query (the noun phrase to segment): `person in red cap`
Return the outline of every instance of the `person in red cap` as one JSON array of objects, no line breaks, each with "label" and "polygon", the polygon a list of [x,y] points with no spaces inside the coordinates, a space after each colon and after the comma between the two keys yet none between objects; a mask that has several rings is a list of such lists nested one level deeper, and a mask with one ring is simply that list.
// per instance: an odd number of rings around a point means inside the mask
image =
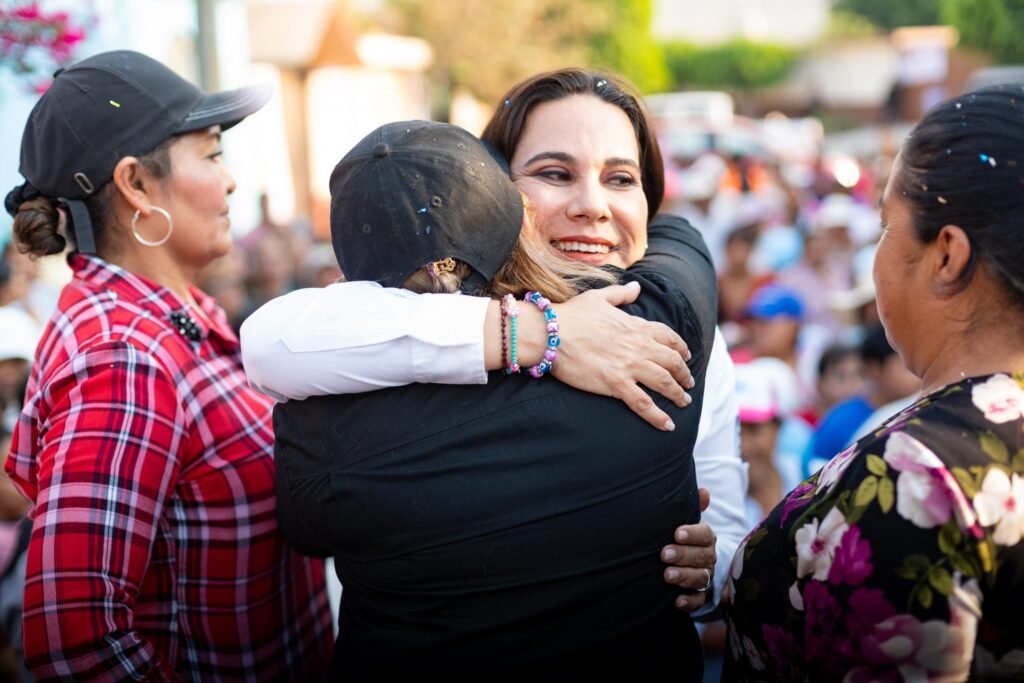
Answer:
[{"label": "person in red cap", "polygon": [[220,134],[260,108],[270,95],[263,87],[207,95],[161,64],[136,52],[118,51],[96,55],[61,71],[30,114],[22,140],[20,171],[26,180],[5,199],[19,250],[37,257],[66,251],[73,274],[39,343],[28,387],[28,398],[16,426],[5,471],[32,503],[33,527],[27,551],[23,630],[25,660],[36,679],[247,681],[316,680],[328,664],[332,635],[321,563],[302,557],[287,546],[275,514],[271,400],[249,388],[240,362],[238,341],[216,303],[192,285],[200,271],[231,248],[227,199],[236,186],[221,158]]}]

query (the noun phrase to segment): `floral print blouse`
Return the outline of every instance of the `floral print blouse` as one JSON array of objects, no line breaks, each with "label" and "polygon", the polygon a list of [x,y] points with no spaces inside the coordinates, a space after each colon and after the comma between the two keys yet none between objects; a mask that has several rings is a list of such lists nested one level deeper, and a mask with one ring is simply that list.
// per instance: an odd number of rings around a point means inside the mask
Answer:
[{"label": "floral print blouse", "polygon": [[734,556],[729,588],[732,597],[724,681],[942,681],[1024,678],[1024,461],[1024,372],[966,379],[923,398],[842,453],[792,491],[747,537]]}]

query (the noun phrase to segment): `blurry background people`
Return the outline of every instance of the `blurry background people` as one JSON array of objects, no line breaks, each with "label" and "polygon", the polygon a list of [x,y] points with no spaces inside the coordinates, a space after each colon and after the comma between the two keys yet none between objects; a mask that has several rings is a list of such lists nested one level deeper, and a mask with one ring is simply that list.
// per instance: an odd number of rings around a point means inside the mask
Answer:
[{"label": "blurry background people", "polygon": [[844,323],[828,305],[829,292],[844,291],[852,287],[849,223],[853,214],[853,200],[847,195],[834,194],[827,196],[812,219],[811,228],[805,239],[802,258],[798,263],[782,271],[778,276],[778,281],[799,293],[805,305],[807,323],[819,326],[828,331],[830,340],[838,339]]},{"label": "blurry background people", "polygon": [[749,224],[732,230],[725,240],[722,262],[718,272],[719,316],[720,324],[742,321],[745,317],[747,306],[753,293],[764,280],[751,270],[751,257],[758,238],[758,229],[756,224]]},{"label": "blurry background people", "polygon": [[865,382],[865,370],[860,348],[844,344],[834,344],[825,349],[818,362],[817,403],[813,410],[807,411],[804,416],[810,426],[816,426],[822,416],[837,404],[863,394]]},{"label": "blurry background people", "polygon": [[[882,237],[873,263],[877,299],[885,334],[872,330],[864,347],[872,401],[910,392],[912,383],[891,376],[896,365],[905,365],[918,380],[922,397],[851,447],[840,452],[804,484],[790,492],[744,541],[733,564],[725,681],[844,680],[1011,680],[1023,675],[1024,631],[1020,627],[1024,588],[1024,458],[1019,457],[1024,417],[1024,232],[1024,167],[1024,119],[1020,116],[1020,86],[996,86],[958,96],[931,109],[906,138],[882,197]],[[904,362],[898,363],[878,348],[886,335]]]},{"label": "blurry background people", "polygon": [[[25,517],[30,502],[13,486],[5,471],[0,470],[0,681],[30,681],[31,677],[24,667],[21,636],[22,597],[24,589],[25,556],[31,524]],[[10,449],[10,437],[24,401],[30,366],[42,330],[25,311],[12,305],[0,306],[0,429],[0,457],[5,457]]]},{"label": "blurry background people", "polygon": [[198,286],[216,300],[227,316],[232,329],[237,334],[243,321],[254,309],[249,293],[247,274],[248,270],[245,253],[239,249],[233,249],[228,254],[217,259],[202,271]]},{"label": "blurry background people", "polygon": [[748,300],[744,311],[749,331],[747,352],[753,357],[768,357],[780,359],[796,370],[798,358],[798,345],[805,308],[802,298],[795,290],[775,283],[768,283],[756,289]]},{"label": "blurry background people", "polygon": [[784,493],[782,479],[775,465],[776,446],[783,416],[782,409],[768,372],[755,361],[737,365],[736,372],[737,401],[739,409],[741,454],[748,467],[749,485],[747,495],[748,524],[753,528],[780,499]]},{"label": "blurry background people", "polygon": [[883,327],[879,324],[869,329],[859,349],[864,375],[863,390],[833,405],[822,417],[809,443],[804,458],[804,476],[808,476],[819,469],[831,458],[856,440],[856,436],[877,426],[885,419],[911,404],[920,389],[920,380],[907,369],[899,355],[890,345]]},{"label": "blurry background people", "polygon": [[20,309],[10,305],[0,306],[0,417],[0,425],[8,434],[13,431],[23,404],[25,387],[28,380],[30,365],[35,353],[35,349],[41,335],[41,327],[26,313]]}]

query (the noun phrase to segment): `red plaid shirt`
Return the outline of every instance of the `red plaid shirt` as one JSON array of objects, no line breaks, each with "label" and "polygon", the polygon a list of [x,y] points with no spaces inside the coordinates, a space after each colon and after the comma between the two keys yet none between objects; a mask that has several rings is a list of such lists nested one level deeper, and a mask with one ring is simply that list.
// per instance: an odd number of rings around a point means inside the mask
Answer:
[{"label": "red plaid shirt", "polygon": [[25,407],[14,435],[6,472],[34,503],[24,603],[24,637],[27,662],[37,678],[180,680],[309,680],[321,677],[328,666],[332,635],[322,564],[302,557],[286,545],[276,517],[270,400],[249,388],[240,363],[238,342],[217,304],[196,289],[192,293],[213,326],[194,315],[202,340],[193,343],[172,324],[170,313],[189,309],[177,294],[95,257],[76,255],[71,260],[75,278],[65,289],[38,350]]}]

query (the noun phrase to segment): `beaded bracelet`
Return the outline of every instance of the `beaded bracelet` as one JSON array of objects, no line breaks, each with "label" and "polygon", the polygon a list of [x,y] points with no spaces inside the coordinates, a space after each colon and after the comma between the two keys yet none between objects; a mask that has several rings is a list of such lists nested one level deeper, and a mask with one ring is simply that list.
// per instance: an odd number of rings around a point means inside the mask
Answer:
[{"label": "beaded bracelet", "polygon": [[504,313],[504,304],[501,305],[500,323],[501,345],[501,366],[502,370],[508,369],[508,344],[506,336],[506,332],[507,326],[506,321],[506,317]]},{"label": "beaded bracelet", "polygon": [[508,294],[503,297],[501,309],[503,317],[508,317],[509,327],[509,345],[508,365],[504,370],[506,374],[514,374],[520,372],[520,367],[518,362],[517,347],[517,318],[519,311],[516,300],[512,294]]},{"label": "beaded bracelet", "polygon": [[531,291],[524,296],[524,300],[534,304],[543,312],[548,336],[547,341],[547,348],[544,353],[542,361],[528,369],[529,374],[535,378],[539,378],[551,370],[557,358],[557,349],[560,343],[559,333],[559,325],[557,321],[557,314],[551,306],[551,302],[540,293]]}]

